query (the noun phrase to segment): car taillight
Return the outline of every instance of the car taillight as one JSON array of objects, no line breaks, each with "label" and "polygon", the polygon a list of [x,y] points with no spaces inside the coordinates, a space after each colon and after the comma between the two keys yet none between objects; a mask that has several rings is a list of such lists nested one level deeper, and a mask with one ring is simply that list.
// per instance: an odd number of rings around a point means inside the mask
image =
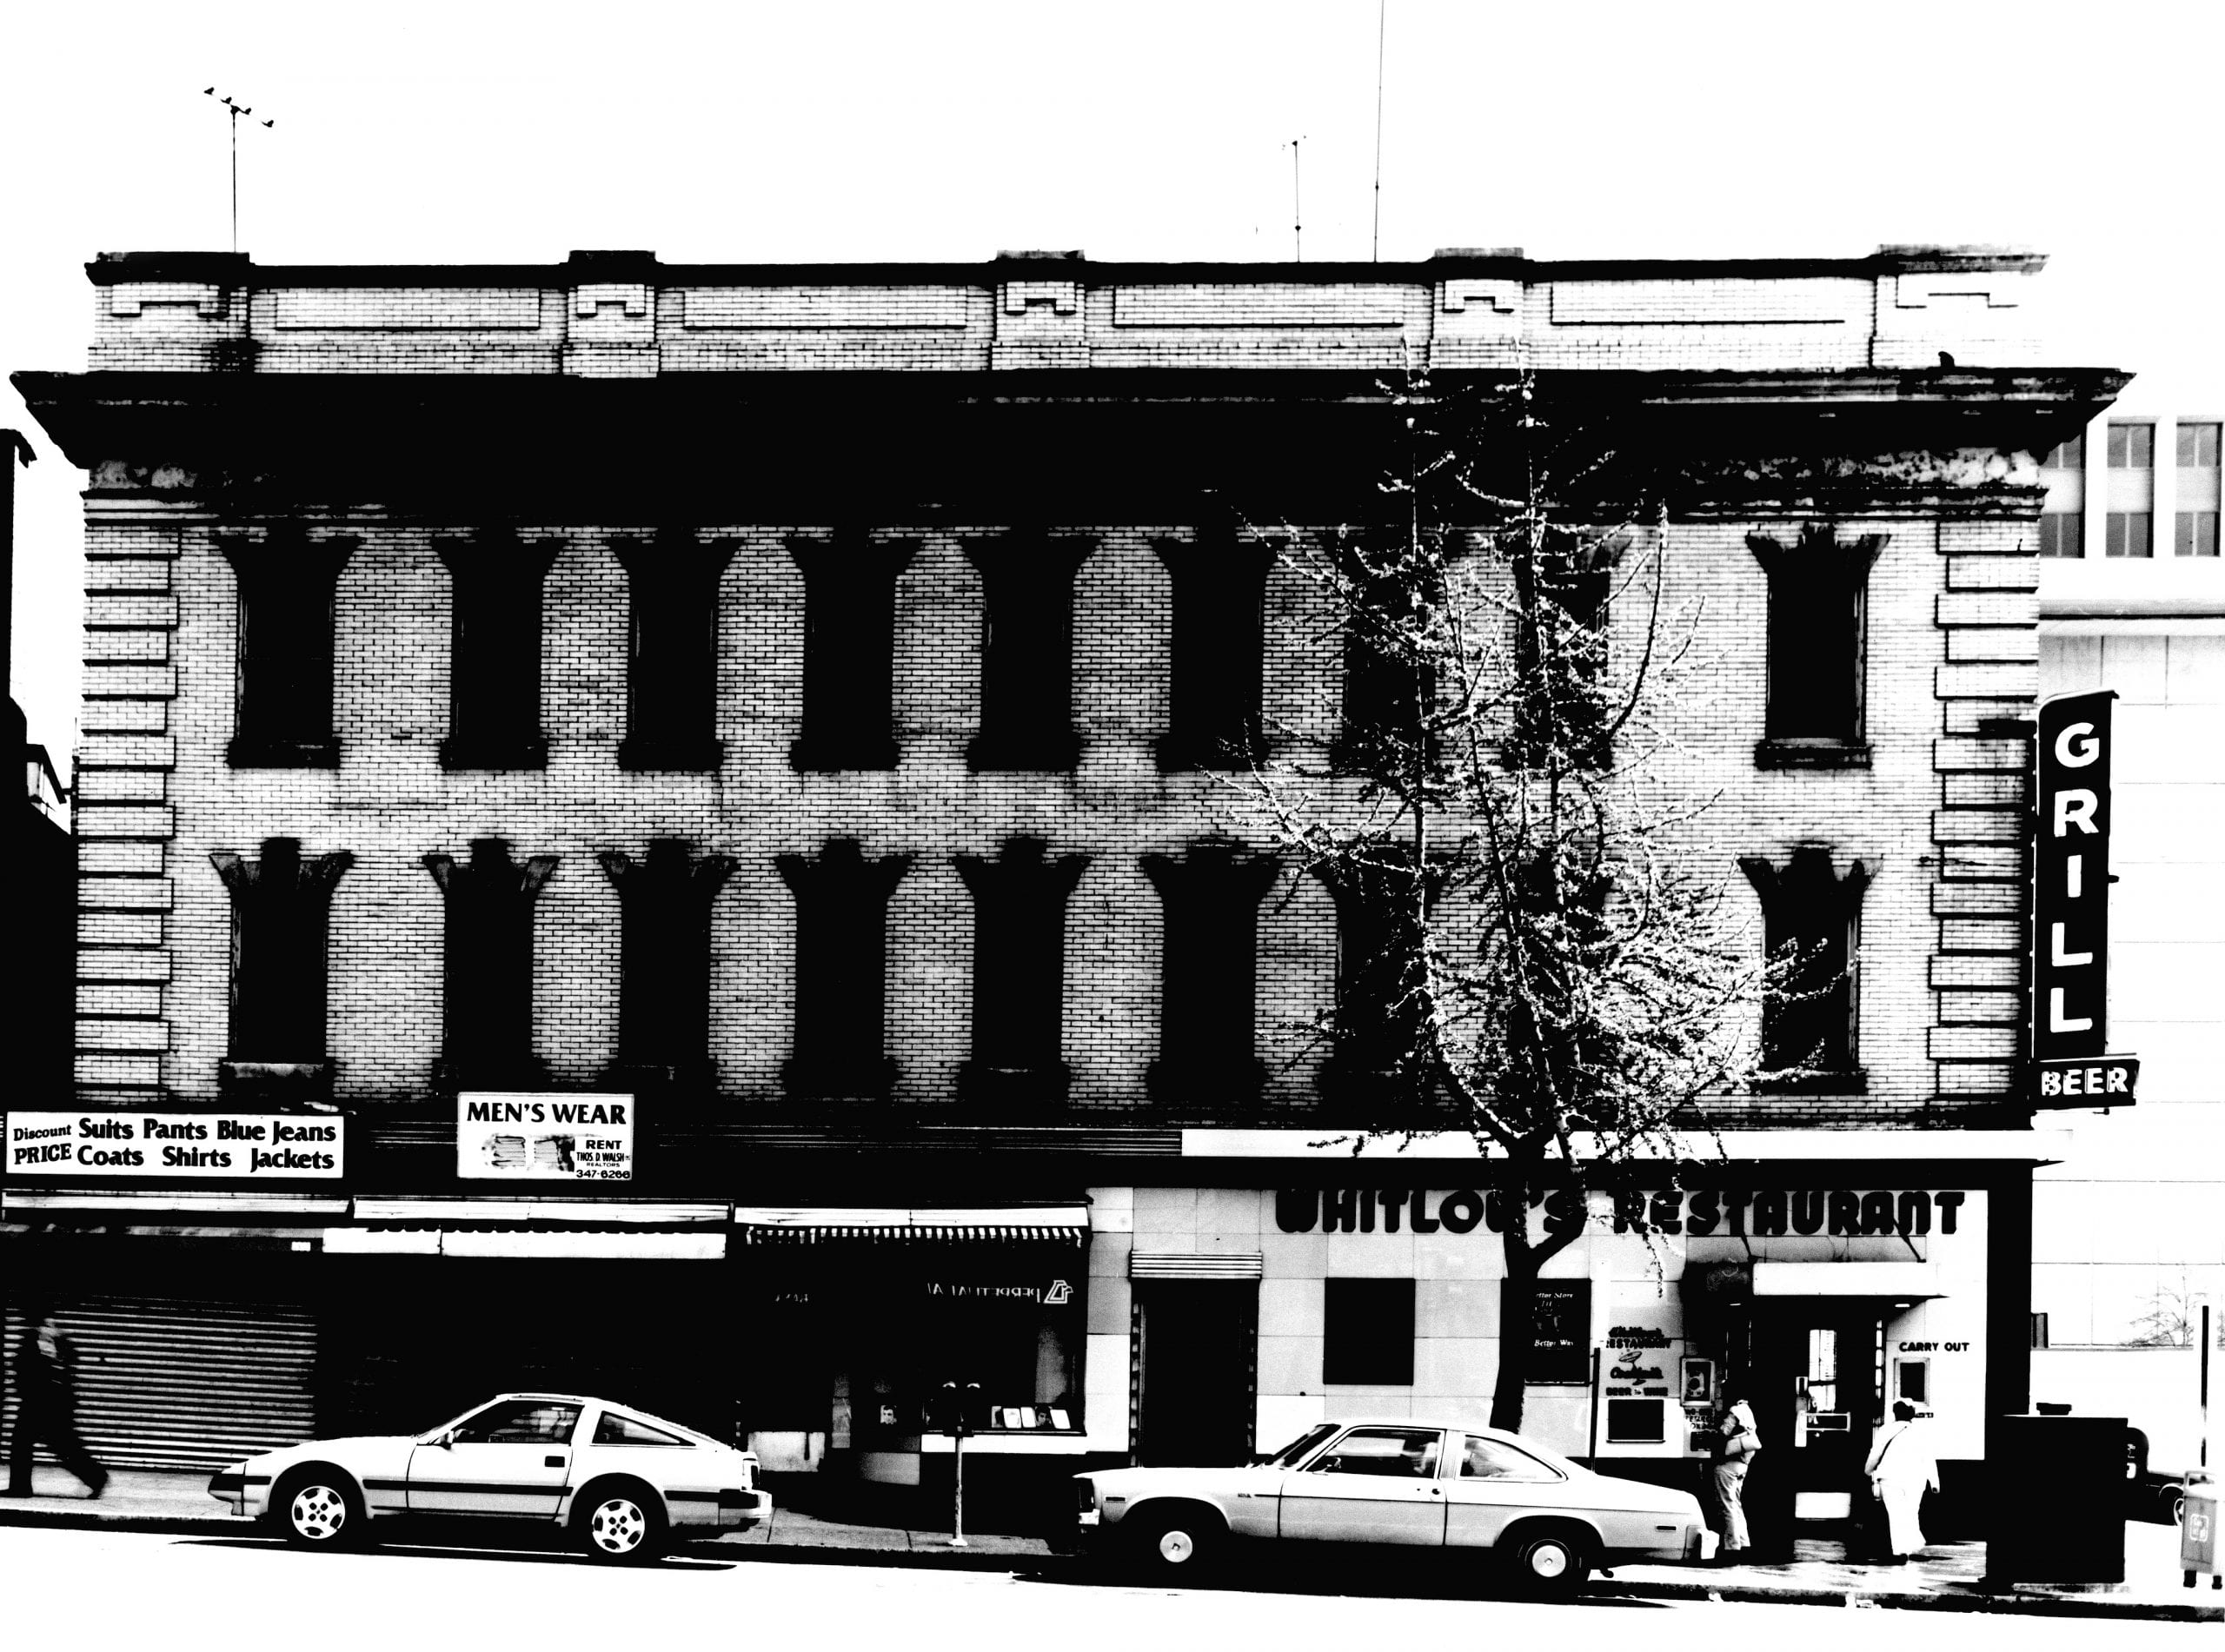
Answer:
[{"label": "car taillight", "polygon": [[1077,1505],[1079,1511],[1087,1512],[1095,1509],[1096,1501],[1093,1482],[1085,1479],[1076,1481]]}]

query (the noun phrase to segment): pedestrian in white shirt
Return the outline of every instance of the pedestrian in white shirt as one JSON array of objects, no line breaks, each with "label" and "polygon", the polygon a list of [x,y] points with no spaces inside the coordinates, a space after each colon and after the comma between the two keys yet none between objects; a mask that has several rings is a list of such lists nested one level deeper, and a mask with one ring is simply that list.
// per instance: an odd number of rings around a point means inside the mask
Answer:
[{"label": "pedestrian in white shirt", "polygon": [[1886,1514],[1890,1564],[1903,1564],[1927,1542],[1918,1522],[1924,1491],[1938,1488],[1937,1463],[1925,1431],[1916,1422],[1914,1404],[1903,1400],[1893,1403],[1894,1422],[1880,1432],[1864,1464],[1872,1490]]}]

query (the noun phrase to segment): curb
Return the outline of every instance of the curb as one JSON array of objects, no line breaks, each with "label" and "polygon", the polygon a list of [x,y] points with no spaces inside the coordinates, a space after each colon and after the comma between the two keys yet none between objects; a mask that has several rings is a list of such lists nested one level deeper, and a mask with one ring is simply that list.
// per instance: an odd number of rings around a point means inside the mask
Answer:
[{"label": "curb", "polygon": [[[1799,1585],[1770,1586],[1713,1581],[1673,1581],[1597,1579],[1587,1592],[1594,1597],[1803,1605],[1843,1609],[1852,1606],[1881,1609],[2184,1622],[2225,1622],[2225,1604],[2134,1602],[2103,1596],[2047,1596],[1971,1593],[1876,1593]],[[1075,1574],[1074,1581],[1085,1581],[1083,1557],[1063,1552],[965,1552],[942,1549],[858,1549],[830,1544],[723,1543],[715,1538],[677,1545],[674,1552],[685,1557],[795,1565],[838,1565],[953,1571]],[[262,1529],[255,1522],[235,1516],[138,1516],[80,1512],[67,1506],[40,1509],[0,1505],[0,1527],[40,1527],[71,1529],[113,1529],[156,1535],[256,1536]]]},{"label": "curb", "polygon": [[2225,1622],[2225,1607],[2194,1602],[2142,1602],[2102,1596],[2038,1596],[2002,1593],[1883,1593],[1796,1585],[1778,1587],[1732,1583],[1607,1580],[1593,1583],[1591,1592],[1600,1596],[1750,1603],[1768,1603],[2015,1616],[2175,1622]]}]

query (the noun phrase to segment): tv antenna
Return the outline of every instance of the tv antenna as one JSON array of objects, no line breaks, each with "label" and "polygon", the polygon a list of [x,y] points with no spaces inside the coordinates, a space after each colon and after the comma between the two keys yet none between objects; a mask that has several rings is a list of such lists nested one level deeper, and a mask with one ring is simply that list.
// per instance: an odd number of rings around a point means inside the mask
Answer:
[{"label": "tv antenna", "polygon": [[1375,169],[1373,187],[1373,224],[1371,246],[1371,262],[1379,258],[1379,240],[1384,87],[1385,41],[1387,29],[1387,0],[1378,0],[1378,48],[1375,158]]},{"label": "tv antenna", "polygon": [[1293,232],[1294,262],[1302,262],[1302,224],[1299,149],[1302,136],[1290,139],[1286,146],[1292,156],[1293,180]]},{"label": "tv antenna", "polygon": [[[204,95],[216,99],[229,113],[230,131],[230,176],[232,252],[238,252],[237,132],[240,119],[243,116],[252,117],[253,109],[236,103],[229,93],[219,97],[213,85],[204,90]],[[275,127],[275,119],[264,119],[259,123],[265,128]]]}]

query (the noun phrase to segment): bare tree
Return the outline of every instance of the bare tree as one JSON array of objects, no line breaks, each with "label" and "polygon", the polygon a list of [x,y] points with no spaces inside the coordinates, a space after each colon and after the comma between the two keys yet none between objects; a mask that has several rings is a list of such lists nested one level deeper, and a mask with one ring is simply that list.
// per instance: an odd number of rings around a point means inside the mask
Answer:
[{"label": "bare tree", "polygon": [[1237,814],[1331,888],[1343,937],[1337,1003],[1314,1029],[1332,1044],[1324,1080],[1366,1125],[1363,1140],[1448,1126],[1474,1134],[1493,1184],[1507,1276],[1492,1423],[1518,1427],[1539,1270],[1583,1232],[1593,1191],[1632,1196],[1640,1164],[1659,1178],[1704,1099],[1743,1085],[1756,1067],[1758,1013],[1790,965],[1767,963],[1724,893],[1730,858],[1696,853],[1692,825],[1713,798],[1679,778],[1668,705],[1707,692],[1711,667],[1695,647],[1700,612],[1672,602],[1664,577],[1676,547],[1661,487],[1618,451],[1600,421],[1563,419],[1529,375],[1491,388],[1441,395],[1417,378],[1394,395],[1398,456],[1374,520],[1337,530],[1274,534],[1283,561],[1310,586],[1344,649],[1343,726],[1329,766],[1266,760],[1239,779]]}]

